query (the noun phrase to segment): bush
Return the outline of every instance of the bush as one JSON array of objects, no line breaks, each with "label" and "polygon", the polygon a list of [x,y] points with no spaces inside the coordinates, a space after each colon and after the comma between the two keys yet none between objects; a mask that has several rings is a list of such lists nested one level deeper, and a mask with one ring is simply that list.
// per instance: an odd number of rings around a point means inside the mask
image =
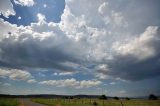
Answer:
[{"label": "bush", "polygon": [[131,99],[127,97],[124,99],[129,100]]},{"label": "bush", "polygon": [[155,94],[150,94],[149,96],[149,100],[157,100],[158,99],[157,96],[153,95]]},{"label": "bush", "polygon": [[101,99],[106,100],[107,99],[106,95],[102,95],[98,98]]},{"label": "bush", "polygon": [[119,100],[119,98],[117,97],[115,97],[112,99]]}]

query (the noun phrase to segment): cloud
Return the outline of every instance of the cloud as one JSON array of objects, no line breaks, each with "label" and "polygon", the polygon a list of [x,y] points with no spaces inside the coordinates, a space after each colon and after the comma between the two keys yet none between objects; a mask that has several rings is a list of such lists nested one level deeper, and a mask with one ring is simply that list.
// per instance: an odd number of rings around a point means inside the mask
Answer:
[{"label": "cloud", "polygon": [[53,80],[43,81],[39,82],[39,84],[54,85],[58,87],[67,87],[82,88],[87,88],[97,86],[101,84],[102,82],[101,81],[93,80],[87,80],[77,81],[76,79],[72,78],[71,79],[59,80]]},{"label": "cloud", "polygon": [[26,80],[32,77],[30,73],[26,71],[15,69],[10,69],[0,68],[0,76],[4,77],[8,77],[13,80]]},{"label": "cloud", "polygon": [[86,88],[97,86],[101,84],[103,82],[96,80],[82,80],[80,83],[80,84],[79,88],[88,87]]},{"label": "cloud", "polygon": [[[10,15],[16,15],[16,13],[13,7],[13,5],[11,1],[12,0],[1,0],[0,7],[0,15],[1,13],[4,17],[9,18]],[[15,2],[17,4],[24,6],[33,6],[34,5],[34,1],[32,0],[13,0],[13,2]]]},{"label": "cloud", "polygon": [[99,6],[98,11],[100,14],[104,14],[105,10],[106,11],[108,3],[106,2],[103,3]]},{"label": "cloud", "polygon": [[61,76],[72,75],[76,73],[74,72],[62,72],[58,73],[56,72],[52,74],[56,76],[58,76],[56,75]]},{"label": "cloud", "polygon": [[159,64],[160,64],[159,59],[159,53],[160,55],[159,47],[160,49],[159,42],[159,27],[155,26],[150,26],[146,28],[146,29],[143,33],[136,37],[135,37],[131,40],[127,41],[127,43],[125,43],[126,41],[119,43],[117,43],[113,44],[113,47],[116,51],[114,59],[110,62],[108,64],[109,69],[110,69],[107,74],[116,78],[117,77],[121,79],[135,81],[141,80],[149,78],[152,78],[160,75],[159,71],[158,70],[160,69]]},{"label": "cloud", "polygon": [[149,58],[154,57],[158,51],[156,51],[158,47],[157,43],[159,43],[159,35],[158,31],[159,27],[157,26],[150,26],[148,27],[147,27],[145,31],[141,34],[140,35],[139,37],[133,38],[134,39],[130,41],[130,39],[127,43],[121,42],[123,43],[115,42],[117,43],[113,44],[113,48],[119,53],[122,55],[131,55],[140,60],[146,59]]},{"label": "cloud", "polygon": [[34,83],[38,82],[34,79],[30,79],[26,81],[29,83]]},{"label": "cloud", "polygon": [[15,15],[16,14],[13,8],[13,6],[11,2],[9,1],[11,0],[1,0],[0,7],[0,14],[1,14],[7,18],[11,15]]},{"label": "cloud", "polygon": [[127,93],[125,90],[121,90],[120,93],[122,94]]},{"label": "cloud", "polygon": [[[134,11],[132,7],[134,5],[138,5],[137,1],[128,2],[120,1],[116,1],[119,3],[115,3],[111,1],[102,0],[100,1],[94,0],[91,2],[88,0],[67,0],[65,8],[59,23],[50,22],[46,22],[45,14],[37,13],[38,23],[32,23],[27,26],[19,26],[11,24],[7,22],[0,18],[1,37],[0,35],[0,66],[9,68],[26,70],[24,69],[35,69],[40,68],[45,69],[60,70],[61,75],[72,72],[86,72],[95,76],[101,79],[112,78],[125,80],[136,81],[155,77],[160,75],[159,71],[160,67],[159,57],[160,55],[159,48],[159,24],[157,25],[155,20],[159,19],[155,12],[149,7],[145,4],[141,12],[137,12],[137,7]],[[69,79],[66,81],[76,82],[78,82],[74,79]],[[150,8],[150,12],[146,11],[145,7],[146,8]],[[48,83],[58,83],[55,80]],[[59,84],[64,80],[58,80]],[[134,15],[139,17],[130,17]],[[129,5],[128,7],[123,5]],[[148,21],[152,19],[154,21]],[[79,81],[79,87],[81,81]]]},{"label": "cloud", "polygon": [[23,6],[33,6],[35,4],[34,1],[35,0],[14,0],[15,3]]},{"label": "cloud", "polygon": [[[70,41],[63,33],[58,27],[55,23],[51,22],[52,23],[45,23],[47,22],[41,23],[34,23],[30,26],[19,26],[21,27],[14,26],[2,20],[2,25],[6,25],[6,29],[4,26],[2,32],[4,36],[3,37],[0,41],[0,62],[4,64],[10,66],[22,68],[28,67],[31,68],[31,67],[36,68],[57,68],[61,70],[73,70],[72,67],[66,64],[61,64],[65,61],[69,61],[71,64],[74,59],[70,58],[71,54],[69,54],[67,48],[68,46],[72,47]],[[14,60],[14,62],[11,62],[10,59]],[[67,39],[64,42],[63,39]],[[8,32],[12,31],[11,32],[11,33]],[[13,56],[16,55],[18,56]]]},{"label": "cloud", "polygon": [[112,85],[113,85],[117,84],[114,82],[109,83]]},{"label": "cloud", "polygon": [[11,86],[11,84],[9,83],[4,83],[3,86]]},{"label": "cloud", "polygon": [[19,16],[18,19],[19,20],[23,19]]},{"label": "cloud", "polygon": [[47,4],[44,4],[43,7],[46,8],[47,8]]},{"label": "cloud", "polygon": [[40,13],[37,14],[38,20],[40,22],[45,22],[46,20],[46,19],[45,15],[44,15]]}]

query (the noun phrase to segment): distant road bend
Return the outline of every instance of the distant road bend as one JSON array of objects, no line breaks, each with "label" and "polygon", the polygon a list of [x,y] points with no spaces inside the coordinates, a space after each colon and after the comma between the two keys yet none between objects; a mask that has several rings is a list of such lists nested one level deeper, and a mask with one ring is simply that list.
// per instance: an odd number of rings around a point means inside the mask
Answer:
[{"label": "distant road bend", "polygon": [[19,99],[19,100],[21,104],[20,106],[48,106],[46,105],[45,105],[33,102],[29,99]]}]

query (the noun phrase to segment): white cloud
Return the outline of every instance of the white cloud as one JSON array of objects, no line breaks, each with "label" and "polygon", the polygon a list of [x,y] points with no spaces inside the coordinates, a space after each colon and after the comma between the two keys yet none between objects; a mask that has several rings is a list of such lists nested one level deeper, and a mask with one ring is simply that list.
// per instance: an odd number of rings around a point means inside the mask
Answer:
[{"label": "white cloud", "polygon": [[58,74],[61,76],[64,75],[71,75],[75,73],[71,72],[62,72]]},{"label": "white cloud", "polygon": [[35,4],[34,1],[35,0],[14,0],[15,3],[23,6],[33,6]]},{"label": "white cloud", "polygon": [[72,78],[71,79],[59,80],[53,80],[43,81],[39,82],[40,84],[53,85],[57,86],[58,87],[67,87],[82,88],[87,88],[99,85],[103,82],[96,80],[87,80],[77,81],[76,79]]},{"label": "white cloud", "polygon": [[4,76],[4,77],[9,75],[10,73],[10,71],[2,69],[0,69],[0,76]]},{"label": "white cloud", "polygon": [[116,82],[112,82],[109,84],[114,85],[116,84]]},{"label": "white cloud", "polygon": [[109,79],[111,77],[106,75],[107,74],[100,73],[96,73],[95,76],[96,77],[100,79]]},{"label": "white cloud", "polygon": [[86,87],[87,88],[100,85],[102,82],[97,80],[82,80],[80,83],[79,89],[80,88]]},{"label": "white cloud", "polygon": [[17,30],[17,25],[11,24],[9,22],[5,21],[4,20],[0,18],[0,29],[1,29],[0,33],[1,37],[0,35],[0,41],[4,39],[2,38],[9,37],[9,33],[11,36],[11,34],[16,32]]},{"label": "white cloud", "polygon": [[132,39],[132,40],[127,41],[126,43],[122,42],[116,42],[113,46],[113,47],[116,51],[117,52],[121,54],[122,55],[131,55],[140,60],[142,60],[152,57],[156,55],[156,50],[155,46],[159,40],[158,31],[158,27],[156,26],[150,26],[148,27],[147,27],[145,31],[137,37]]},{"label": "white cloud", "polygon": [[18,20],[21,20],[21,17],[19,15]]},{"label": "white cloud", "polygon": [[45,22],[46,18],[45,15],[44,15],[40,13],[38,13],[37,16],[39,22],[41,23]]},{"label": "white cloud", "polygon": [[52,74],[56,76],[58,76],[56,75],[61,76],[72,75],[76,73],[74,72],[62,72],[58,73],[56,72]]},{"label": "white cloud", "polygon": [[46,8],[47,6],[47,4],[44,4],[43,7]]},{"label": "white cloud", "polygon": [[107,6],[108,4],[109,3],[105,2],[99,6],[98,11],[99,13],[104,14],[105,11],[106,13]]},{"label": "white cloud", "polygon": [[19,70],[15,69],[17,70],[12,70],[11,75],[9,77],[10,79],[17,80],[25,80],[31,77],[31,74],[30,73],[26,71]]},{"label": "white cloud", "polygon": [[38,82],[34,79],[30,79],[26,81],[29,83],[34,83]]},{"label": "white cloud", "polygon": [[26,71],[15,69],[9,69],[1,68],[0,71],[0,76],[7,77],[8,77],[13,80],[26,80],[32,77],[30,73]]},{"label": "white cloud", "polygon": [[13,8],[13,6],[11,2],[9,1],[11,0],[1,0],[0,3],[0,14],[2,14],[6,17],[8,18],[10,15],[15,15],[16,14]]}]

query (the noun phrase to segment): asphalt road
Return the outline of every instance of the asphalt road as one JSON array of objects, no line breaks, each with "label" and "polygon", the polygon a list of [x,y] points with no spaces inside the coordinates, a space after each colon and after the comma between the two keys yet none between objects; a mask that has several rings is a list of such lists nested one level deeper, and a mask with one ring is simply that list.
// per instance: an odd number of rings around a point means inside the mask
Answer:
[{"label": "asphalt road", "polygon": [[21,104],[21,106],[48,106],[46,105],[45,105],[33,102],[29,99],[19,99],[19,100]]}]

